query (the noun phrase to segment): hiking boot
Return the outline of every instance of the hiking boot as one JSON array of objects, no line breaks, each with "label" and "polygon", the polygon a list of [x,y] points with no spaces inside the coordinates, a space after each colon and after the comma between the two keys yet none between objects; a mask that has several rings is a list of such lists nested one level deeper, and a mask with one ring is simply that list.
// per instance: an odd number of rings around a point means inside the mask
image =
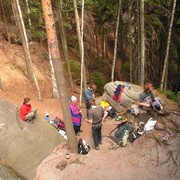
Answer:
[{"label": "hiking boot", "polygon": [[98,150],[99,150],[99,147],[97,146],[98,147],[92,146],[93,149]]},{"label": "hiking boot", "polygon": [[84,131],[83,130],[79,130],[80,133]]}]

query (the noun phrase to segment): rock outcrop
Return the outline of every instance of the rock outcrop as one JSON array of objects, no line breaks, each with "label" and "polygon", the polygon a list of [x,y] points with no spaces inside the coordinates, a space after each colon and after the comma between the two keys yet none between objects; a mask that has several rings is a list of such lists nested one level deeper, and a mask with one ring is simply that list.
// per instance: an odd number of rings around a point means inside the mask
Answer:
[{"label": "rock outcrop", "polygon": [[36,173],[36,169],[43,159],[47,157],[53,150],[57,146],[64,140],[56,130],[50,125],[41,117],[37,115],[36,120],[35,118],[34,124],[29,124],[23,121],[19,117],[19,113],[17,107],[5,101],[0,100],[0,160],[5,161],[9,167],[13,169],[16,172],[23,178],[28,179],[33,179]]},{"label": "rock outcrop", "polygon": [[[137,85],[131,84],[131,87],[128,86],[127,82],[120,81],[116,81],[114,82],[110,82],[105,85],[104,88],[105,91],[102,97],[102,100],[108,101],[111,105],[111,106],[115,108],[117,112],[121,112],[123,109],[123,107],[128,108],[139,99],[139,94],[143,91],[142,87]],[[112,97],[116,88],[119,84],[124,85],[125,85],[124,92],[123,91],[121,99],[120,103],[114,100],[113,99]]]}]

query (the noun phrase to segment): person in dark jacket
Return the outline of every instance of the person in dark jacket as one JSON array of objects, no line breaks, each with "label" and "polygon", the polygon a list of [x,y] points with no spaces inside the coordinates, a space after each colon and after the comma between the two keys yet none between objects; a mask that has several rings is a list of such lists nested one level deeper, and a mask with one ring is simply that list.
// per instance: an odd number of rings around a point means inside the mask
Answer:
[{"label": "person in dark jacket", "polygon": [[88,111],[90,108],[91,107],[89,101],[91,99],[95,99],[95,95],[94,92],[95,92],[97,88],[95,84],[94,83],[90,83],[88,87],[84,90],[84,102],[86,106],[86,112],[88,115]]},{"label": "person in dark jacket", "polygon": [[23,104],[21,105],[20,110],[20,116],[23,121],[28,121],[32,123],[34,122],[32,121],[35,117],[35,115],[37,111],[37,110],[36,108],[32,109],[32,107],[30,103],[29,104],[30,98],[24,98]]}]

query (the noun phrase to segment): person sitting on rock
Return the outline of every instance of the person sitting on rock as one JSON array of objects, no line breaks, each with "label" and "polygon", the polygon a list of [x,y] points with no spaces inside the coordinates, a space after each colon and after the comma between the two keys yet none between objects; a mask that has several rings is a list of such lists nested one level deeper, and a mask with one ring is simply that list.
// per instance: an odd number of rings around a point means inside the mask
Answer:
[{"label": "person sitting on rock", "polygon": [[33,123],[33,118],[34,120],[37,110],[37,108],[32,109],[32,107],[30,103],[29,104],[30,98],[24,98],[23,104],[21,105],[20,110],[20,116],[22,120],[27,121],[31,123]]},{"label": "person sitting on rock", "polygon": [[75,133],[77,135],[79,135],[79,132],[84,132],[80,129],[81,127],[81,125],[82,115],[78,107],[77,102],[77,98],[74,96],[73,95],[70,99],[71,103],[70,104],[70,110],[73,124]]},{"label": "person sitting on rock", "polygon": [[150,83],[146,83],[144,87],[144,91],[140,94],[139,99],[138,105],[141,106],[142,106],[142,108],[146,110],[150,110],[152,108],[158,112],[161,113],[162,109],[163,109],[162,104],[162,99],[159,97],[155,97],[154,93],[152,92],[153,88],[152,84]]}]

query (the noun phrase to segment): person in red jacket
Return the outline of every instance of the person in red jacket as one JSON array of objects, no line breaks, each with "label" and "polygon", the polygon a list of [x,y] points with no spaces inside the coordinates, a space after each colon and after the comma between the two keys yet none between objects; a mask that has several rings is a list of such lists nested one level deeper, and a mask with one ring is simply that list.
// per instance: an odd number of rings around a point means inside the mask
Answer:
[{"label": "person in red jacket", "polygon": [[30,98],[25,98],[22,105],[21,104],[20,111],[20,116],[22,120],[32,122],[33,118],[35,118],[35,113],[36,115],[37,110],[36,108],[32,109],[32,107],[30,103],[29,104]]}]

